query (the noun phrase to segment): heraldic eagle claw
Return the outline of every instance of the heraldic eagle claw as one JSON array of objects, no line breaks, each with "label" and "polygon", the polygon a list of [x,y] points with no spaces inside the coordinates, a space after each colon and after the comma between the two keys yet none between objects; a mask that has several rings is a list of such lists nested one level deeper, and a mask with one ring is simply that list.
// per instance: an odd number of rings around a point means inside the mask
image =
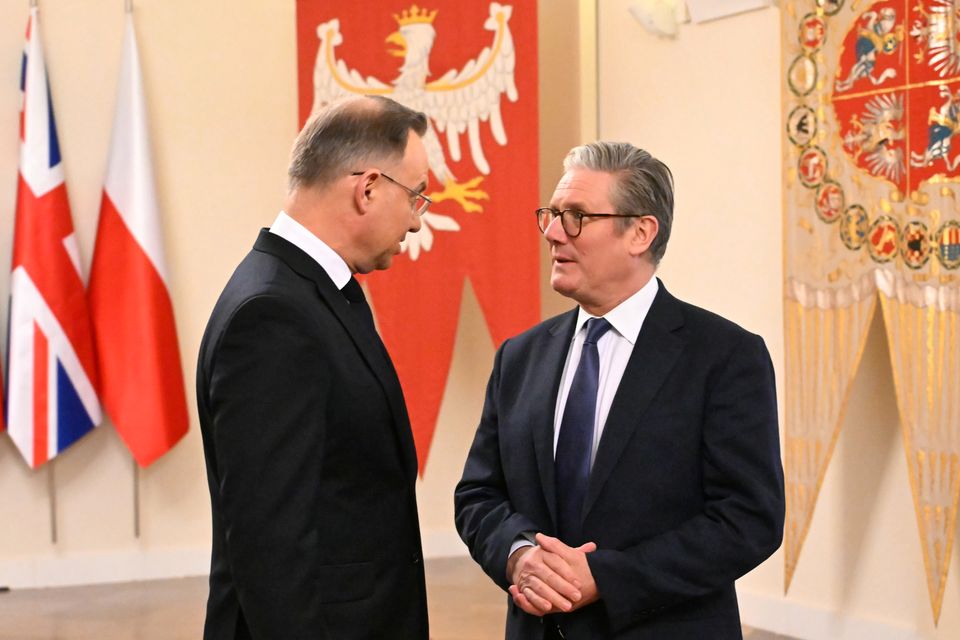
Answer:
[{"label": "heraldic eagle claw", "polygon": [[478,176],[465,182],[461,183],[451,179],[446,181],[443,191],[430,194],[431,200],[436,203],[451,200],[456,201],[466,213],[479,213],[483,211],[483,207],[475,201],[482,200],[489,200],[489,195],[484,191],[477,188],[484,181],[484,176]]}]

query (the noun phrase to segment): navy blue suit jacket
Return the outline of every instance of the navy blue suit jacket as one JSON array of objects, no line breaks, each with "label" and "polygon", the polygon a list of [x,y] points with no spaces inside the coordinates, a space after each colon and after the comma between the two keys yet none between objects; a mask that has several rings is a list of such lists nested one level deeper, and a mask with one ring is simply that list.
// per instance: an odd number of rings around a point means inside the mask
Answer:
[{"label": "navy blue suit jacket", "polygon": [[[547,617],[571,640],[727,639],[741,637],[734,581],[767,558],[782,542],[784,499],[773,367],[763,340],[721,317],[675,299],[661,284],[616,392],[595,457],[582,515],[582,539],[564,541],[572,546],[594,540],[599,550],[586,556],[602,599],[575,612]],[[521,533],[540,532],[556,536],[556,494],[553,452],[554,417],[558,390],[578,311],[574,310],[544,322],[505,343],[498,349],[479,426],[455,495],[457,528],[475,559],[500,587],[510,586],[505,569],[510,546]],[[544,622],[510,603],[507,618],[507,640],[541,640]]]}]

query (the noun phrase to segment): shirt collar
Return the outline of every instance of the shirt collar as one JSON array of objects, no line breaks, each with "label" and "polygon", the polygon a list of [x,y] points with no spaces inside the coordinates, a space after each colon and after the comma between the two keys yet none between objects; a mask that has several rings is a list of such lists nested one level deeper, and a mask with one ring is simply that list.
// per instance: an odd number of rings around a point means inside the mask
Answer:
[{"label": "shirt collar", "polygon": [[338,289],[342,289],[352,277],[352,273],[343,258],[304,226],[281,210],[270,229],[270,232],[283,238],[298,247],[316,261],[325,271]]},{"label": "shirt collar", "polygon": [[[644,286],[610,311],[604,316],[614,329],[631,344],[635,344],[640,331],[659,288],[657,277],[652,277]],[[575,336],[579,333],[589,319],[595,317],[579,307]]]}]

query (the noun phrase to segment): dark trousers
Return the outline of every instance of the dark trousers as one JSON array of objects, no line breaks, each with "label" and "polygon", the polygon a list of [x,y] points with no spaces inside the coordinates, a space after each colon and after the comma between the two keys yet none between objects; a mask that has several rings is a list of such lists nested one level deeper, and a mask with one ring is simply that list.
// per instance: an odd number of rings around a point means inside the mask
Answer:
[{"label": "dark trousers", "polygon": [[559,628],[555,621],[551,620],[548,616],[543,622],[544,630],[543,640],[567,640]]}]

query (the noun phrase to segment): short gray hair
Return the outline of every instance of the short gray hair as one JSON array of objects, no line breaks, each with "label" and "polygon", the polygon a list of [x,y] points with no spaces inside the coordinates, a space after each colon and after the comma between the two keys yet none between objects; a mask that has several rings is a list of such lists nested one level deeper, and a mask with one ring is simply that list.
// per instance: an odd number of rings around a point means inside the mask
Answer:
[{"label": "short gray hair", "polygon": [[[598,141],[573,148],[566,157],[563,164],[565,172],[576,167],[613,174],[615,178],[614,187],[610,197],[616,213],[652,215],[658,222],[658,232],[650,247],[650,252],[655,264],[659,263],[665,252],[672,227],[674,199],[672,174],[667,166],[648,152],[628,143],[618,142]],[[633,218],[617,218],[616,222],[621,233],[627,230],[633,223]]]},{"label": "short gray hair", "polygon": [[366,96],[338,101],[324,107],[310,118],[295,141],[288,171],[290,190],[300,187],[323,187],[345,174],[364,169],[367,164],[398,159],[403,157],[411,130],[422,136],[426,133],[427,123],[425,114],[408,108],[388,98],[380,96]]}]

